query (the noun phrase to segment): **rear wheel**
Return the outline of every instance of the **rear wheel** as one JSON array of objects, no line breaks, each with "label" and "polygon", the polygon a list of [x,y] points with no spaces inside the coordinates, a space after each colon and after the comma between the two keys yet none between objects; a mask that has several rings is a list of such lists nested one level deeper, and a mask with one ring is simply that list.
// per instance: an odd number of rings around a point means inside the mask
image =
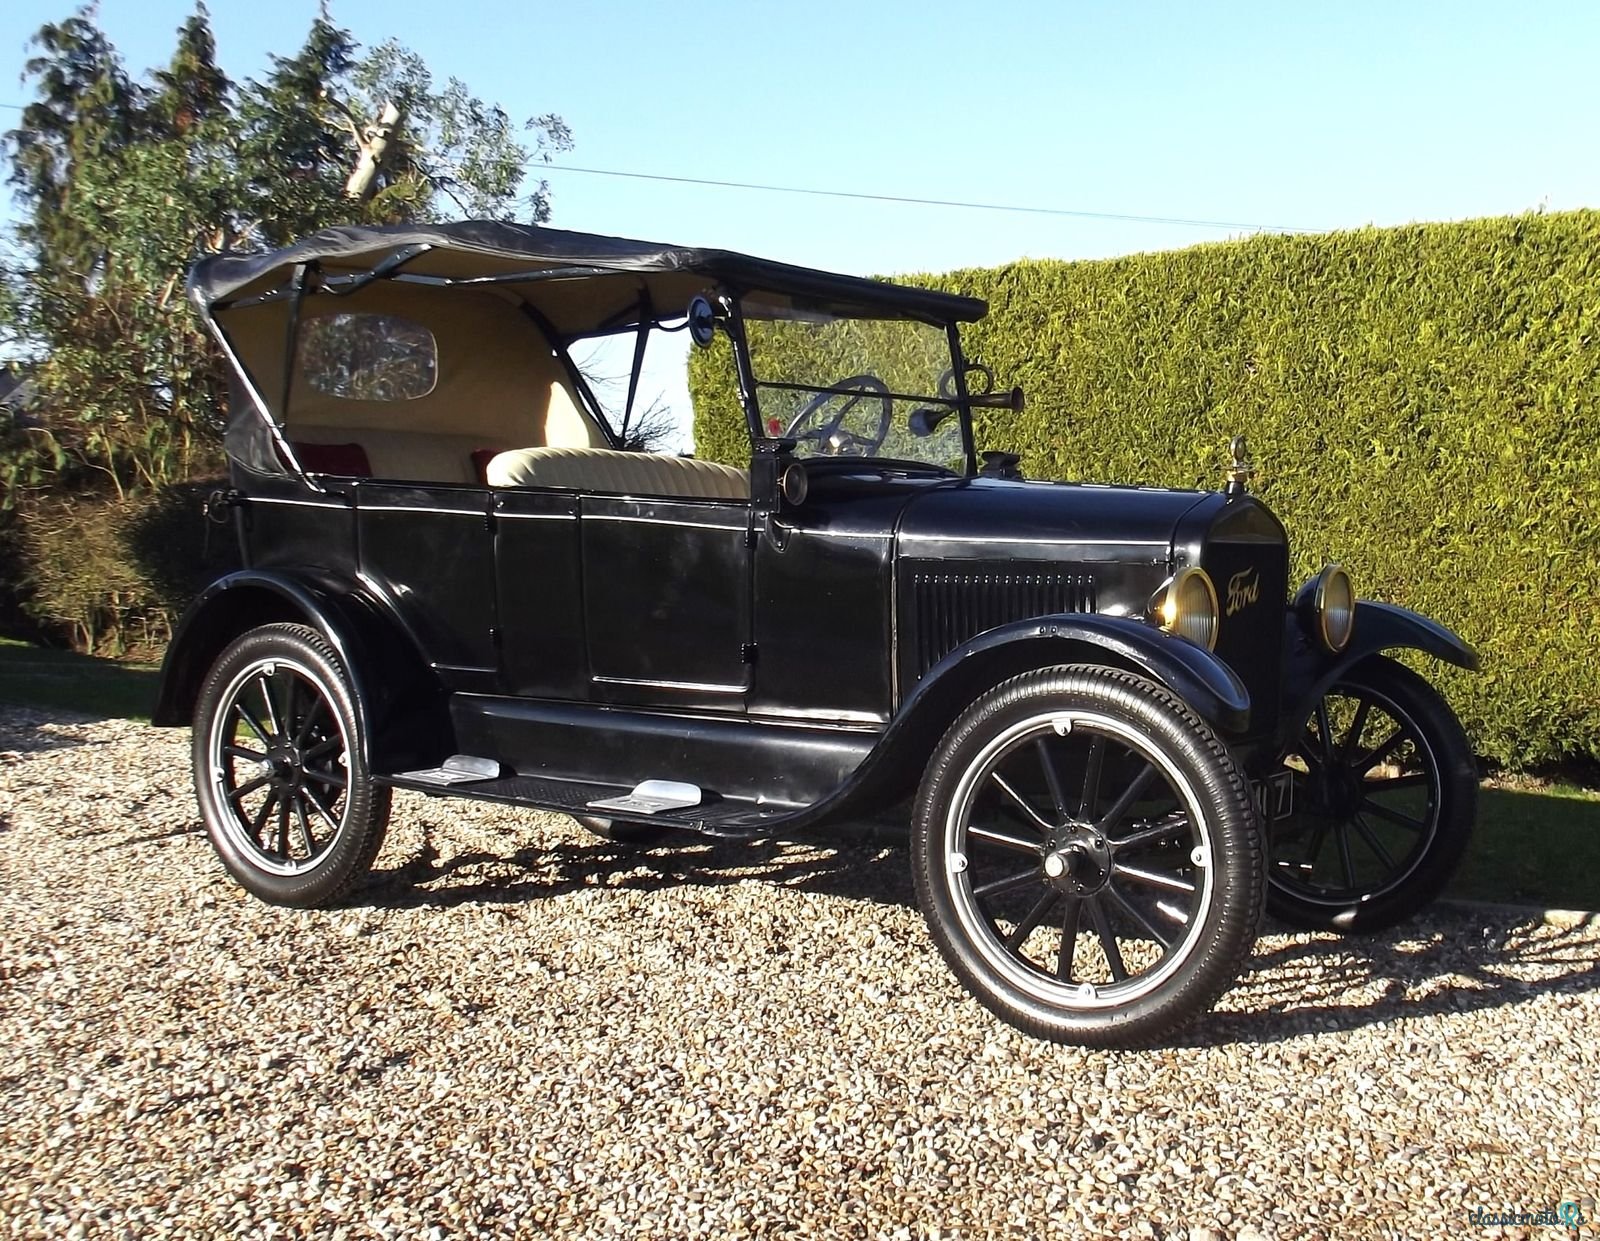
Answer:
[{"label": "rear wheel", "polygon": [[1440,894],[1464,855],[1476,814],[1477,774],[1471,747],[1450,708],[1430,685],[1410,669],[1384,656],[1357,663],[1331,687],[1312,713],[1284,764],[1294,771],[1294,815],[1274,825],[1268,903],[1275,916],[1302,928],[1347,932],[1380,931],[1411,917]]},{"label": "rear wheel", "polygon": [[1253,943],[1263,908],[1264,856],[1248,787],[1213,732],[1177,698],[1149,681],[1118,670],[1084,666],[1045,669],[1002,683],[974,703],[941,740],[919,792],[913,834],[913,869],[919,904],[940,950],[968,990],[1001,1018],[1039,1038],[1103,1046],[1135,1046],[1161,1038],[1208,1008],[1236,976]]},{"label": "rear wheel", "polygon": [[204,681],[197,706],[192,742],[194,775],[199,805],[210,840],[224,865],[242,886],[266,901],[312,908],[338,900],[368,869],[382,842],[389,812],[390,790],[373,785],[366,763],[353,692],[338,656],[320,634],[304,625],[274,624],[249,631],[225,649]]}]

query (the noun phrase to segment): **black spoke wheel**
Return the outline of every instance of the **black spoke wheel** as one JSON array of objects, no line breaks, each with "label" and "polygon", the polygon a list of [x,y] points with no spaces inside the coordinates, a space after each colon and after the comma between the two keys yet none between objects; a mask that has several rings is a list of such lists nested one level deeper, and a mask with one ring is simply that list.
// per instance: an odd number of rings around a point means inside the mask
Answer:
[{"label": "black spoke wheel", "polygon": [[224,649],[208,675],[198,701],[193,738],[193,764],[198,800],[210,840],[224,865],[246,889],[273,903],[309,907],[336,901],[369,867],[382,841],[389,808],[389,789],[374,786],[367,771],[352,690],[336,654],[315,629],[281,623],[252,630]]},{"label": "black spoke wheel", "polygon": [[1468,843],[1476,812],[1477,774],[1471,747],[1449,707],[1420,676],[1389,658],[1373,657],[1355,665],[1332,686],[1313,710],[1283,763],[1294,773],[1294,814],[1273,825],[1268,907],[1277,917],[1300,927],[1348,932],[1383,930],[1410,917],[1438,895],[1456,869]]},{"label": "black spoke wheel", "polygon": [[941,740],[919,792],[913,834],[913,869],[919,905],[941,951],[969,992],[1002,1018],[1036,1037],[1101,1046],[1136,1046],[1162,1038],[1201,1012],[1234,980],[1253,943],[1263,909],[1265,856],[1247,786],[1221,742],[1181,701],[1150,681],[1118,670],[1082,666],[1045,669],[1004,682],[976,701]]}]

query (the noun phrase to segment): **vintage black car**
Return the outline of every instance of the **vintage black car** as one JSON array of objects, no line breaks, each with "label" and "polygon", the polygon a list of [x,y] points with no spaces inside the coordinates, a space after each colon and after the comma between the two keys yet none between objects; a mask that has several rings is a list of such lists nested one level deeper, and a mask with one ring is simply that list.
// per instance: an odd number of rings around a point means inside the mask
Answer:
[{"label": "vintage black car", "polygon": [[[1249,490],[1242,442],[1221,491],[1024,481],[1006,452],[974,443],[974,409],[1021,408],[963,353],[959,327],[985,314],[982,301],[706,250],[483,222],[431,227],[331,229],[274,254],[207,258],[191,274],[190,299],[238,373],[226,439],[232,482],[211,513],[235,526],[243,564],[196,599],[167,651],[156,723],[191,725],[199,809],[220,859],[242,885],[268,902],[311,907],[340,899],[373,861],[396,788],[563,811],[622,845],[673,831],[752,837],[897,820],[908,833],[917,897],[934,939],[965,987],[1003,1019],[1043,1038],[1113,1046],[1157,1040],[1214,1002],[1248,956],[1266,907],[1301,927],[1368,931],[1405,918],[1438,893],[1462,854],[1475,813],[1475,761],[1454,715],[1422,678],[1381,651],[1408,647],[1471,669],[1475,653],[1444,627],[1395,606],[1358,600],[1337,564],[1291,591],[1285,529]],[[628,440],[651,347],[685,330],[749,421],[749,469],[637,450]],[[595,356],[623,357],[627,383],[592,383]]]}]

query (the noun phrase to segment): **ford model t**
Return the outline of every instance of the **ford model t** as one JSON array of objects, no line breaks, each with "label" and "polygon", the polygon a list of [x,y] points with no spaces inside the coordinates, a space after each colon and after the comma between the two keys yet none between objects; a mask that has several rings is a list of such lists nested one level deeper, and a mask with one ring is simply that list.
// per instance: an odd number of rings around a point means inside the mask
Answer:
[{"label": "ford model t", "polygon": [[[211,257],[192,273],[190,297],[237,373],[226,443],[232,486],[223,498],[245,564],[200,594],[166,655],[156,723],[193,726],[195,788],[210,840],[236,880],[265,900],[304,907],[338,900],[373,862],[396,787],[565,812],[622,844],[669,830],[735,836],[851,828],[887,811],[907,828],[917,897],[934,940],[965,987],[1003,1019],[1044,1038],[1114,1046],[1158,1039],[1212,1003],[1247,958],[1265,908],[1298,926],[1355,931],[1389,926],[1437,895],[1461,855],[1475,812],[1474,759],[1454,716],[1421,676],[1381,652],[1408,647],[1470,669],[1473,651],[1440,625],[1394,606],[1358,600],[1337,564],[1291,589],[1285,529],[1249,489],[1241,444],[1225,490],[1183,491],[1023,480],[1012,456],[974,442],[974,409],[1020,405],[963,353],[959,326],[986,313],[982,301],[709,251],[485,222],[433,227],[330,230],[272,255]],[[751,436],[747,468],[639,450],[630,439],[652,346],[683,330]],[[626,380],[593,383],[596,355],[622,360]]]}]

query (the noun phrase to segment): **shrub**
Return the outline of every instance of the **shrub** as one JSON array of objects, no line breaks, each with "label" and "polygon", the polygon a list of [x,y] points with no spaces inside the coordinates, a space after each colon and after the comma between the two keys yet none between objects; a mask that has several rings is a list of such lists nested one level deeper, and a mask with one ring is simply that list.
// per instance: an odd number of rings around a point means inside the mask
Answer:
[{"label": "shrub", "polygon": [[212,526],[209,535],[199,507],[214,484],[191,482],[172,486],[140,499],[119,500],[101,495],[66,496],[49,494],[29,499],[13,515],[22,608],[45,632],[89,653],[159,655],[184,607],[204,584],[229,568],[238,556],[230,527]]},{"label": "shrub", "polygon": [[[1481,651],[1484,671],[1440,678],[1483,754],[1514,767],[1600,756],[1600,677],[1595,674],[1594,570],[1600,547],[1600,212],[1585,211],[1315,235],[1273,236],[1096,262],[1030,261],[912,281],[986,298],[991,315],[964,331],[967,352],[1028,392],[1027,411],[980,416],[978,446],[1019,451],[1029,477],[1218,486],[1230,434],[1246,433],[1261,469],[1255,488],[1287,524],[1298,575],[1307,577],[1327,558],[1345,562],[1362,594],[1415,608],[1456,629]],[[746,453],[739,417],[709,403],[697,419],[697,441],[722,460]],[[690,382],[707,373],[697,357]]]}]

